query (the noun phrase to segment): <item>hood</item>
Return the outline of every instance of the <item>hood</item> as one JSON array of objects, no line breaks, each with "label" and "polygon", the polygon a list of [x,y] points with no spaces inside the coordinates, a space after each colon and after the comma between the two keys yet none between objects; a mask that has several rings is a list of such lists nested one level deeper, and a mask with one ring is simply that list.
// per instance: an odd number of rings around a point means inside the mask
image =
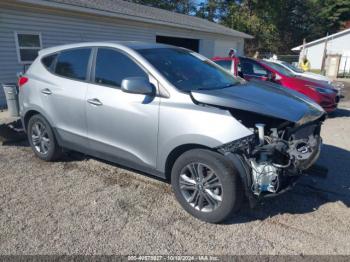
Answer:
[{"label": "hood", "polygon": [[325,112],[320,106],[305,96],[294,91],[269,82],[257,81],[251,81],[243,84],[221,89],[213,90],[197,90],[191,92],[192,97],[196,102],[216,106],[235,109],[252,112],[300,124],[315,120],[321,117]]},{"label": "hood", "polygon": [[322,75],[310,72],[305,72],[303,73],[305,77],[309,77],[309,76],[318,80],[328,82],[326,83],[331,83],[332,81],[329,77]]},{"label": "hood", "polygon": [[332,89],[333,89],[333,86],[329,84],[329,83],[322,80],[313,79],[303,75],[304,76],[296,76],[297,79],[302,81],[304,85],[309,85],[321,88]]}]

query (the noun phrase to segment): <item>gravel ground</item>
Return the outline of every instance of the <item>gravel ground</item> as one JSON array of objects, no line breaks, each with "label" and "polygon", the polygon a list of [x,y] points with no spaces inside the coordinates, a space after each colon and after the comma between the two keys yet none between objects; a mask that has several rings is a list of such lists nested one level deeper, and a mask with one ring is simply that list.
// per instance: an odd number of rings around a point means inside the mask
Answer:
[{"label": "gravel ground", "polygon": [[324,142],[322,154],[319,162],[329,168],[329,175],[327,179],[304,177],[293,190],[277,198],[266,200],[253,210],[245,206],[238,214],[225,224],[215,225],[204,223],[186,214],[176,201],[168,184],[124,169],[73,153],[56,163],[46,163],[35,158],[26,142],[16,143],[8,143],[0,147],[0,254],[175,254],[216,254],[350,254],[350,151],[350,140],[348,135],[350,130],[350,100],[347,96],[337,113],[327,120],[322,131]]}]

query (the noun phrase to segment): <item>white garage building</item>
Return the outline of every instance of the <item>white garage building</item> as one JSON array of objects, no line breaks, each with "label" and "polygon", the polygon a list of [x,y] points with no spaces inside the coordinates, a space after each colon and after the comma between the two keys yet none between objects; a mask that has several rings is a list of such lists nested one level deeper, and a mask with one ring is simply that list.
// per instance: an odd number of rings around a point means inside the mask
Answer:
[{"label": "white garage building", "polygon": [[[16,82],[16,73],[21,71],[34,60],[39,49],[69,43],[89,41],[106,41],[111,40],[126,41],[131,40],[166,43],[185,47],[196,51],[208,57],[227,55],[229,48],[236,48],[241,55],[244,49],[244,39],[253,37],[244,33],[199,18],[119,0],[0,0],[0,83]],[[0,106],[5,106],[5,101],[3,91],[1,87],[0,92]]]},{"label": "white garage building", "polygon": [[[312,69],[321,69],[324,50],[326,41],[327,39],[327,56],[340,56],[339,71],[340,74],[344,72],[349,72],[350,68],[350,28],[340,32],[321,38],[305,44],[303,53],[307,55],[307,57],[310,61]],[[301,51],[304,45],[301,45],[296,47],[292,48],[292,51]]]}]

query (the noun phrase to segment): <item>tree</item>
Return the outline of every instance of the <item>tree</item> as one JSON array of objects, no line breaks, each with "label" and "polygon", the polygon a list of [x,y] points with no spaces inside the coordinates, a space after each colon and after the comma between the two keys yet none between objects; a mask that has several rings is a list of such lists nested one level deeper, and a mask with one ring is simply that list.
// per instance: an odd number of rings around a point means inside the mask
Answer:
[{"label": "tree", "polygon": [[222,6],[224,15],[221,19],[221,23],[230,28],[250,34],[254,36],[254,39],[246,41],[246,53],[251,54],[258,50],[261,52],[268,51],[276,52],[277,48],[276,44],[278,39],[278,33],[276,27],[268,18],[267,12],[263,9],[258,7],[259,3],[256,1],[251,0],[249,1],[228,1]]},{"label": "tree", "polygon": [[245,32],[254,36],[254,39],[246,41],[246,48],[248,53],[254,52],[254,50],[275,52],[276,53],[290,53],[292,47],[299,45],[305,37],[309,41],[325,36],[327,32],[332,33],[336,32],[342,29],[344,22],[350,20],[350,0],[248,0],[226,0],[224,6],[224,11],[222,11],[221,23],[233,29]]},{"label": "tree", "polygon": [[299,0],[279,0],[272,2],[270,8],[274,11],[270,13],[271,21],[276,27],[278,34],[278,40],[276,44],[277,46],[276,48],[279,53],[289,53],[291,48],[298,45],[302,42],[305,37],[310,38],[313,34],[313,26],[315,23],[315,8],[311,1]]},{"label": "tree", "polygon": [[319,0],[314,2],[315,6],[318,6],[318,11],[319,11],[317,16],[318,20],[322,22],[321,25],[330,33],[336,33],[339,29],[343,28],[345,22],[350,20],[350,0]]},{"label": "tree", "polygon": [[198,7],[196,12],[196,16],[206,19],[213,22],[218,20],[221,16],[220,10],[222,5],[222,2],[217,0],[208,0],[200,3]]},{"label": "tree", "polygon": [[251,55],[256,51],[265,52],[282,53],[286,54],[291,52],[291,48],[302,43],[303,39],[310,41],[338,31],[342,29],[346,21],[350,21],[350,0],[203,0],[199,1],[191,0],[127,0],[129,1],[185,14],[194,15],[208,20],[214,22],[220,23],[233,29],[253,35],[254,39],[246,41],[246,52]]}]

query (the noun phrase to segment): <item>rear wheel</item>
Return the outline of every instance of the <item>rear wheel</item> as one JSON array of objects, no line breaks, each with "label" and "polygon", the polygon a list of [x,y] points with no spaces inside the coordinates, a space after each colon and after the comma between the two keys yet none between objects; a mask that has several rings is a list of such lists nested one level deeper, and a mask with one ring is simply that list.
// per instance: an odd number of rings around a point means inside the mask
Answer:
[{"label": "rear wheel", "polygon": [[47,161],[52,161],[57,159],[60,155],[62,151],[58,145],[51,127],[47,121],[44,117],[38,114],[31,117],[28,123],[28,131],[27,133],[29,142],[31,146],[34,153],[41,159]]},{"label": "rear wheel", "polygon": [[177,199],[184,209],[193,216],[207,222],[218,223],[227,219],[233,212],[238,210],[242,201],[242,190],[238,176],[234,169],[233,165],[223,156],[215,152],[209,150],[199,149],[195,149],[187,152],[180,156],[176,161],[173,167],[171,177],[172,185]]}]

